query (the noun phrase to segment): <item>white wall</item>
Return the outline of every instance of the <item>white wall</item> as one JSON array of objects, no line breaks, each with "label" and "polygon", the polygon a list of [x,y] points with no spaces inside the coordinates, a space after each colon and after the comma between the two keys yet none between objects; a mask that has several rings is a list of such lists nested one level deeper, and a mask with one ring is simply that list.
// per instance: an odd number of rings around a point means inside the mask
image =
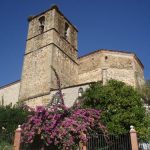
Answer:
[{"label": "white wall", "polygon": [[[78,91],[81,86],[83,89],[83,91],[86,91],[84,90],[90,86],[87,84],[85,85],[80,85],[76,86],[63,89],[62,88],[62,92],[64,96],[64,100],[65,104],[67,107],[71,107],[77,99],[78,97]],[[57,90],[53,90],[55,91],[51,91],[50,97],[50,101],[56,92],[57,94]]]},{"label": "white wall", "polygon": [[0,106],[2,103],[2,98],[4,101],[4,105],[8,105],[8,104],[12,103],[13,106],[18,100],[19,94],[20,85],[20,81],[18,81],[13,83],[12,83],[8,85],[4,86],[0,88]]}]

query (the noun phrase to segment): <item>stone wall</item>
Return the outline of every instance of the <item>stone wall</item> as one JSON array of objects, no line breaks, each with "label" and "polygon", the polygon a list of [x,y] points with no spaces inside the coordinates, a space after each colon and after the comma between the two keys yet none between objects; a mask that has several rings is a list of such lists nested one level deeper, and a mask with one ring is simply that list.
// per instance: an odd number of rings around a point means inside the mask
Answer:
[{"label": "stone wall", "polygon": [[40,30],[40,24],[39,19],[43,16],[45,16],[44,31],[45,32],[49,30],[54,28],[54,22],[55,14],[55,10],[53,9],[49,11],[47,11],[45,12],[36,16],[29,17],[32,19],[29,19],[29,24],[28,31],[27,40],[28,40],[35,37],[39,35],[41,35]]},{"label": "stone wall", "polygon": [[[64,101],[66,106],[69,107],[73,106],[73,105],[78,99],[78,94],[79,88],[83,88],[83,91],[87,90],[85,89],[89,87],[89,84],[85,84],[83,85],[78,85],[70,87],[64,88],[62,90]],[[28,100],[25,101],[26,104],[31,107],[42,106],[42,105],[45,106],[52,103],[53,96],[59,91],[57,90],[52,90],[49,94],[35,98]]]},{"label": "stone wall", "polygon": [[133,55],[129,53],[120,52],[114,51],[102,51],[103,55],[104,55],[102,64],[103,62],[102,68],[106,69],[106,75],[107,80],[112,79],[113,79],[117,80],[122,81],[130,85],[135,86],[135,82],[133,66]]},{"label": "stone wall", "polygon": [[68,42],[68,41],[64,39],[64,38],[60,36],[58,32],[54,31],[53,38],[55,39],[53,41],[56,46],[60,49],[69,57],[71,58],[69,59],[75,60],[73,61],[77,62],[77,50],[69,43]]},{"label": "stone wall", "polygon": [[110,67],[107,71],[107,80],[112,79],[113,79],[124,82],[129,85],[135,86],[135,84],[134,71],[132,70],[121,69],[123,70],[115,68],[111,69]]},{"label": "stone wall", "polygon": [[106,80],[113,79],[114,79],[125,82],[126,83],[135,87],[135,86],[140,85],[144,83],[144,77],[142,65],[135,55],[132,53],[123,52],[117,51],[104,50],[100,50],[79,58],[79,83],[84,83],[88,81],[88,82],[99,81],[106,82]]},{"label": "stone wall", "polygon": [[[75,26],[62,14],[56,6],[54,6],[46,11],[35,16],[29,17],[29,26],[26,47],[22,72],[21,83],[20,82],[1,88],[0,89],[0,103],[3,96],[6,104],[10,103],[12,101],[13,105],[18,99],[19,94],[19,100],[23,100],[31,106],[47,104],[51,99],[52,95],[57,91],[52,90],[57,88],[57,81],[54,72],[51,67],[53,66],[58,74],[61,82],[61,85],[64,89],[63,89],[65,100],[66,106],[71,106],[77,97],[79,85],[77,84],[83,84],[97,81],[101,81],[105,84],[109,79],[115,79],[126,83],[135,87],[141,86],[144,82],[143,66],[139,59],[132,53],[102,49],[91,53],[85,56],[78,58],[77,41],[77,30]],[[71,87],[69,88],[65,88],[63,87]],[[73,87],[73,85],[77,85]]]},{"label": "stone wall", "polygon": [[39,96],[35,98],[31,98],[27,100],[24,101],[26,105],[27,105],[34,108],[37,106],[46,106],[50,100],[50,94],[49,93],[42,96]]},{"label": "stone wall", "polygon": [[[73,24],[58,10],[56,8],[54,11],[54,19],[55,17],[54,23],[54,27],[56,31],[60,34],[60,37],[63,37],[66,41],[70,43],[70,45],[72,45],[76,50],[78,45],[77,42],[77,30]],[[67,32],[69,32],[67,37],[66,38],[64,37],[65,33],[65,24],[69,25],[68,26],[69,31]]]},{"label": "stone wall", "polygon": [[[78,78],[78,64],[71,59],[58,48],[55,46],[53,46],[53,51],[52,62],[52,66],[54,67],[58,74],[61,82],[61,86],[64,87],[65,87],[77,84]],[[51,87],[52,88],[57,88],[57,82],[56,77],[53,71],[52,70]]]},{"label": "stone wall", "polygon": [[41,49],[44,47],[50,46],[48,45],[53,43],[53,37],[54,31],[52,30],[48,31],[50,32],[46,32],[35,37],[29,40],[27,40],[26,47],[25,55],[26,54],[27,54],[34,51]]},{"label": "stone wall", "polygon": [[136,86],[141,87],[141,85],[143,85],[145,83],[144,78],[144,67],[140,67],[142,66],[138,64],[140,63],[138,63],[139,61],[137,57],[135,56],[134,55],[134,59],[135,73],[135,82]]},{"label": "stone wall", "polygon": [[101,62],[102,58],[101,60],[102,55],[101,57],[100,52],[96,52],[98,53],[93,53],[84,57],[79,58],[79,71],[78,69],[79,75],[79,80],[78,82],[79,84],[89,82],[97,81],[102,80],[101,69],[101,64],[102,64]]},{"label": "stone wall", "polygon": [[[18,102],[19,91],[20,87],[20,81],[13,83],[4,87],[0,88],[0,105],[2,102],[2,96],[4,100],[4,105],[8,105],[8,104],[12,103],[13,105],[17,103],[15,102]],[[67,107],[71,107],[75,102],[78,98],[78,92],[79,88],[83,88],[83,92],[84,91],[89,87],[89,84],[84,84],[82,85],[78,85],[70,87],[64,88],[63,87],[62,91],[64,98],[65,104]],[[52,99],[52,97],[59,91],[57,90],[52,90],[52,91],[46,94],[36,97],[28,99],[24,101],[27,105],[31,107],[42,106],[42,105],[45,106],[50,103],[51,103]]]},{"label": "stone wall", "polygon": [[25,56],[24,60],[22,77],[21,82],[21,86],[19,99],[21,100],[28,99],[37,95],[42,95],[40,94],[46,93],[50,91],[51,72],[51,71],[52,49],[53,45],[49,45],[49,46],[43,48],[39,50],[37,50]]},{"label": "stone wall", "polygon": [[73,85],[77,84],[78,78],[78,74],[77,51],[77,31],[75,28],[65,17],[58,9],[57,7],[52,7],[51,9],[36,16],[30,17],[29,22],[29,27],[25,53],[22,74],[21,83],[21,87],[19,96],[19,100],[23,100],[32,99],[46,95],[50,90],[56,88],[56,83],[57,81],[53,71],[52,72],[51,65],[55,68],[59,75],[60,80],[61,78],[62,87]]},{"label": "stone wall", "polygon": [[15,82],[0,88],[0,105],[2,105],[2,98],[4,102],[4,105],[10,105],[8,104],[12,103],[12,105],[16,104],[16,102],[18,102],[19,91],[20,87],[20,81],[16,81],[18,82]]}]

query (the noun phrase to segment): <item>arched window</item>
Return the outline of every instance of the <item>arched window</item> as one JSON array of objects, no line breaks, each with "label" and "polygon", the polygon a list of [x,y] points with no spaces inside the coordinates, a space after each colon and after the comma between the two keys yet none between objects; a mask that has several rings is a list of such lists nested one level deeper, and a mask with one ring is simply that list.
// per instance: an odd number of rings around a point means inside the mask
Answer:
[{"label": "arched window", "polygon": [[67,39],[69,35],[69,26],[66,22],[65,24],[65,28],[64,35],[65,39]]},{"label": "arched window", "polygon": [[45,16],[43,16],[39,18],[40,27],[39,25],[40,34],[41,33],[45,32],[44,31],[45,20]]},{"label": "arched window", "polygon": [[83,88],[81,86],[78,91],[78,97],[82,97],[83,93]]}]

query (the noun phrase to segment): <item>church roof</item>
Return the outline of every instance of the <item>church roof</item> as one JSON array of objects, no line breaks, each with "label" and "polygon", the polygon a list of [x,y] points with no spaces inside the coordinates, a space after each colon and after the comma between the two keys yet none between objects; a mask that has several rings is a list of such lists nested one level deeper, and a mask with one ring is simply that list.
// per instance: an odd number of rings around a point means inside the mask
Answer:
[{"label": "church roof", "polygon": [[88,53],[84,55],[79,57],[78,59],[80,59],[84,57],[88,56],[92,54],[104,51],[105,52],[109,52],[120,53],[129,54],[133,55],[133,56],[135,59],[139,64],[142,68],[143,70],[144,68],[144,66],[140,60],[134,52],[125,51],[117,50],[113,50],[103,49],[99,49]]}]

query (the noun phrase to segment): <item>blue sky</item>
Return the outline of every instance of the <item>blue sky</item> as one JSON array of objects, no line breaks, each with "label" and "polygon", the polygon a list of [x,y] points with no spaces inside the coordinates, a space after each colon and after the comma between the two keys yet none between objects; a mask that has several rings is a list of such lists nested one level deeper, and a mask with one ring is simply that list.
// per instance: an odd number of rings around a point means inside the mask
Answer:
[{"label": "blue sky", "polygon": [[24,52],[28,26],[27,17],[41,12],[49,8],[53,4],[57,4],[66,17],[77,27],[79,31],[78,36],[78,44],[79,56],[83,55],[87,53],[98,49],[102,49],[121,50],[135,52],[144,65],[145,67],[145,77],[146,79],[150,78],[150,12],[150,0],[73,0],[9,0],[1,0],[0,3],[0,69],[0,86],[7,84],[16,80],[20,79],[21,75],[23,59]]}]

